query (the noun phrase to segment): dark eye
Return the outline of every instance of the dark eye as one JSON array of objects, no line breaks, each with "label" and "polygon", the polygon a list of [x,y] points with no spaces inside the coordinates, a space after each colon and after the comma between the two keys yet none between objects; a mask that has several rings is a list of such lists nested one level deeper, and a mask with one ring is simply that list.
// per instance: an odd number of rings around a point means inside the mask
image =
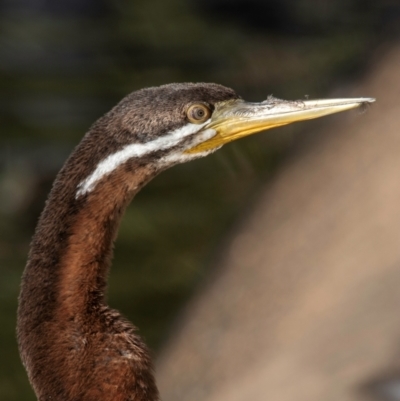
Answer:
[{"label": "dark eye", "polygon": [[186,113],[188,118],[190,122],[197,124],[203,123],[204,122],[209,119],[211,115],[211,111],[210,108],[203,104],[193,104],[188,108]]}]

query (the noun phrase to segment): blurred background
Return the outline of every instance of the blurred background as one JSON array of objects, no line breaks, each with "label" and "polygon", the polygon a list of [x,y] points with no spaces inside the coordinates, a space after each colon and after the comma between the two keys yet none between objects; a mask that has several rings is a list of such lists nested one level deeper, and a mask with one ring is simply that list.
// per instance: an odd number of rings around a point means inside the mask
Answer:
[{"label": "blurred background", "polygon": [[[396,80],[400,66],[400,58],[393,56],[400,35],[400,2],[394,0],[162,0],[0,0],[0,10],[0,284],[0,399],[12,401],[35,399],[19,359],[15,337],[16,309],[19,283],[35,224],[56,173],[89,126],[126,94],[139,88],[173,82],[196,81],[217,82],[233,88],[248,101],[261,101],[269,95],[289,99],[350,96],[382,96],[392,92],[391,105],[396,104],[400,90]],[[349,193],[357,187],[362,170],[366,189],[376,168],[364,169],[378,159],[373,150],[383,143],[380,160],[387,160],[386,151],[394,148],[392,141],[376,139],[375,134],[384,135],[379,124],[364,147],[335,134],[359,126],[367,129],[373,109],[364,115],[338,116],[300,124],[235,142],[208,158],[173,168],[155,179],[138,195],[124,218],[118,238],[110,281],[109,302],[137,325],[157,357],[163,399],[249,399],[295,399],[297,386],[290,395],[285,381],[297,376],[310,360],[286,361],[267,369],[260,361],[261,351],[279,346],[285,350],[296,345],[284,336],[297,331],[296,322],[311,331],[315,308],[324,316],[332,310],[332,304],[320,301],[331,292],[341,299],[352,270],[345,268],[356,246],[361,243],[360,255],[367,249],[388,256],[387,244],[400,249],[400,232],[385,235],[379,244],[357,237],[353,245],[341,250],[339,264],[345,271],[337,282],[327,278],[318,296],[311,291],[320,278],[314,274],[320,262],[329,267],[329,245],[317,267],[304,261],[309,270],[293,270],[302,254],[284,262],[279,253],[267,273],[281,278],[268,284],[255,274],[263,288],[256,287],[247,259],[258,254],[242,244],[275,244],[287,257],[293,231],[301,233],[305,223],[317,224],[329,215],[330,232],[334,232],[347,205],[357,208],[376,192],[364,192],[331,216],[329,207],[337,194]],[[351,360],[353,345],[328,351],[323,360],[330,366],[324,370],[324,381],[319,368],[300,383],[306,399],[356,399],[343,391],[334,397],[330,387],[341,388],[349,376],[358,379],[357,398],[400,400],[400,382],[387,358],[396,355],[391,347],[372,359],[381,361],[375,376],[364,373],[365,359]],[[385,329],[372,334],[379,326],[380,309],[369,315],[376,294],[361,280],[347,292],[360,295],[366,303],[357,303],[357,316],[366,317],[365,329],[349,329],[358,344],[368,337],[360,354],[366,356],[377,341],[381,344],[387,333],[400,351],[396,316],[399,310],[395,295],[378,304],[390,312]],[[391,265],[389,279],[379,289],[379,294],[398,293],[400,254],[393,251],[393,260],[376,257],[374,265],[362,271],[369,261],[354,259],[363,276],[371,278],[384,263]],[[290,314],[279,300],[287,294],[294,297],[293,310],[301,286],[311,309],[302,309],[310,321],[295,316],[286,326],[279,318]],[[287,215],[284,208],[263,220],[257,213],[260,205],[280,205],[290,199],[296,207]],[[345,219],[351,228],[375,214],[394,193],[383,196],[357,220]],[[328,330],[334,337],[325,343],[318,344],[319,330],[303,334],[322,349],[351,334]],[[209,291],[225,295],[210,308],[228,313],[208,318],[202,298],[213,299]],[[317,228],[307,237],[305,229],[299,239],[308,238],[303,253],[317,255],[315,244],[321,236]],[[223,277],[235,263],[245,267],[228,286]],[[210,330],[199,341],[197,354],[187,350],[201,330]],[[255,384],[241,372],[248,360],[259,375],[252,374]],[[262,231],[284,221],[290,229],[282,233]],[[246,235],[247,219],[266,223]],[[253,302],[270,290],[267,309]],[[346,366],[354,366],[345,378],[331,373]],[[355,165],[351,153],[366,155],[361,165]],[[225,369],[232,354],[243,359],[232,362],[237,369]],[[336,307],[339,315],[349,307],[344,301]],[[242,392],[231,393],[245,376]],[[311,198],[316,188],[323,188],[320,199]],[[228,334],[241,324],[249,331]],[[327,134],[325,144],[322,131],[333,125],[336,129]],[[305,179],[310,180],[291,192],[278,187],[294,188]],[[384,223],[380,220],[370,229],[375,233]],[[388,171],[396,172],[395,153]],[[350,164],[340,163],[340,155],[347,155]],[[340,351],[346,354],[339,362],[333,362]],[[298,169],[296,160],[310,160]],[[278,382],[281,390],[267,393]],[[347,322],[360,323],[350,314]],[[238,297],[232,304],[229,290]],[[353,170],[354,181],[345,181]],[[257,341],[250,336],[257,332],[261,334]],[[307,214],[310,198],[314,208]],[[394,68],[384,68],[383,59]],[[249,293],[240,293],[242,283]],[[312,175],[324,170],[325,177]],[[379,75],[381,80],[374,83],[373,76]],[[389,212],[387,221],[396,221]],[[375,183],[385,182],[378,175]],[[393,189],[395,178],[387,184]]]}]

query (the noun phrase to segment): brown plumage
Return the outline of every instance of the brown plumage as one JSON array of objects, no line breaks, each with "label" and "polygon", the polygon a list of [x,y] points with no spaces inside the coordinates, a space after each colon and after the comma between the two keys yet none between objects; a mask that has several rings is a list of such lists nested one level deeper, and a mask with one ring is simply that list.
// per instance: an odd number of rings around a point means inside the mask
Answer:
[{"label": "brown plumage", "polygon": [[[31,383],[39,400],[76,401],[154,401],[159,399],[148,350],[135,331],[135,327],[114,310],[106,305],[104,297],[113,244],[122,214],[134,195],[159,172],[177,163],[203,156],[218,148],[215,143],[206,150],[196,151],[199,142],[204,147],[211,136],[217,138],[221,131],[212,125],[218,110],[234,109],[236,114],[229,117],[232,121],[246,106],[233,90],[214,84],[175,84],[141,90],[130,94],[108,113],[94,124],[66,162],[57,177],[38,223],[32,242],[27,265],[23,275],[19,301],[17,330],[20,353]],[[219,147],[228,140],[219,139]],[[258,131],[269,127],[265,124]],[[194,109],[187,109],[194,104]]]}]

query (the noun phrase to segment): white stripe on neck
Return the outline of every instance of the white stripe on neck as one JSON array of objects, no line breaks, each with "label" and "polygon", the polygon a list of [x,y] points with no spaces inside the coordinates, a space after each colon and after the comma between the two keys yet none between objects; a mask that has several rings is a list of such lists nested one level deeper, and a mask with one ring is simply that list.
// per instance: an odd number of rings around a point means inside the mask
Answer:
[{"label": "white stripe on neck", "polygon": [[92,191],[100,180],[105,176],[109,174],[121,165],[130,159],[141,157],[158,150],[163,150],[177,145],[184,138],[198,131],[207,124],[208,124],[210,120],[208,120],[202,124],[193,124],[189,123],[184,126],[173,131],[167,135],[158,138],[152,141],[142,144],[133,144],[127,145],[122,149],[108,156],[100,162],[92,173],[78,185],[77,189],[76,198]]}]

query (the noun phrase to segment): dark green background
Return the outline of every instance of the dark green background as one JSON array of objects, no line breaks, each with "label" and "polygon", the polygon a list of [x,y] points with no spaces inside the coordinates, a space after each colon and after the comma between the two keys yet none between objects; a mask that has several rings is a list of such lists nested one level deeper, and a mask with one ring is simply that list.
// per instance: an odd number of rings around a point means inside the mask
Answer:
[{"label": "dark green background", "polygon": [[[19,359],[15,338],[15,315],[19,281],[35,224],[54,176],[71,150],[92,123],[126,94],[138,88],[178,81],[213,81],[235,88],[246,100],[263,100],[270,94],[284,98],[325,97],[334,89],[344,88],[360,76],[373,60],[376,48],[398,37],[400,7],[397,1],[245,0],[141,0],[135,1],[75,0],[2,0],[0,4],[0,123],[0,400],[35,400]],[[207,269],[223,242],[223,237],[255,198],[260,185],[268,179],[283,156],[319,122],[311,122],[266,133],[231,144],[208,158],[173,168],[158,177],[138,195],[124,218],[117,243],[109,293],[109,302],[137,324],[146,340],[155,351],[160,349],[177,314],[207,273]]]}]

